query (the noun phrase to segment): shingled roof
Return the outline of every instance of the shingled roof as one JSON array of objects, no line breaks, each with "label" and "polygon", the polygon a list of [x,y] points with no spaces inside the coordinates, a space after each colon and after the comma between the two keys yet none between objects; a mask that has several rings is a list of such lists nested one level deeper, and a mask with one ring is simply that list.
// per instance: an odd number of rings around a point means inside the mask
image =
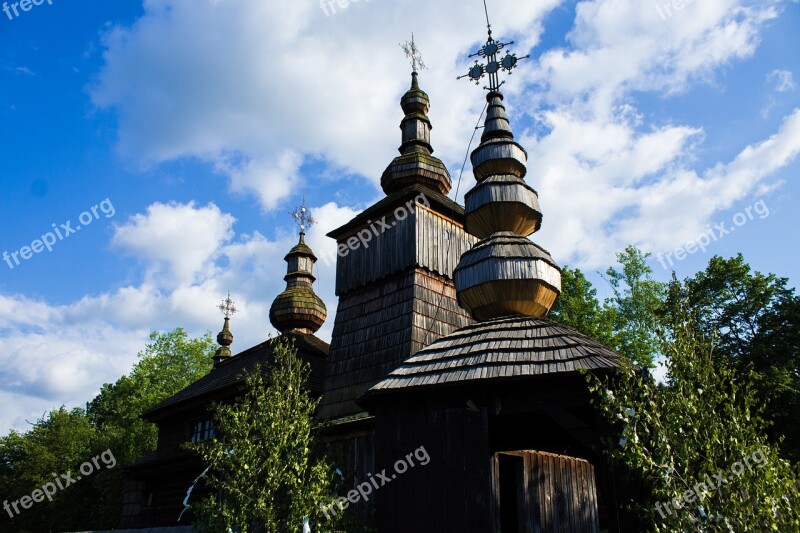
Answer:
[{"label": "shingled roof", "polygon": [[378,394],[410,389],[414,390],[481,381],[495,381],[576,372],[580,370],[613,370],[619,366],[619,356],[607,347],[571,328],[546,319],[523,317],[505,317],[464,327],[444,337],[417,353],[368,391],[364,398]]},{"label": "shingled roof", "polygon": [[[179,408],[180,404],[191,402],[228,388],[232,388],[239,384],[242,374],[253,370],[256,365],[266,366],[273,362],[273,340],[268,340],[224,361],[206,375],[172,396],[164,400],[144,413],[145,418],[152,418],[171,408]],[[326,370],[325,367],[330,345],[311,334],[289,333],[285,336],[295,341],[299,357],[311,365],[308,381],[309,390],[321,393]]]}]

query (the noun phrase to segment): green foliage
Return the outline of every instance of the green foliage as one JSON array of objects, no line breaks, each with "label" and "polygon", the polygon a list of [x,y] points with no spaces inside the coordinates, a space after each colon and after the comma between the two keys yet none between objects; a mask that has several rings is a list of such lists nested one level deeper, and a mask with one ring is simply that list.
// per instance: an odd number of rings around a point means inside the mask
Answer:
[{"label": "green foliage", "polygon": [[645,263],[650,254],[645,254],[633,246],[628,246],[624,252],[617,254],[619,268],[609,268],[606,273],[607,279],[613,291],[613,295],[600,304],[596,290],[580,270],[567,267],[562,268],[562,292],[550,314],[553,319],[572,327],[626,356],[640,366],[649,368],[653,366],[654,357],[658,354],[657,332],[659,324],[658,314],[663,305],[666,291],[665,284],[652,279],[652,269]]},{"label": "green foliage", "polygon": [[715,354],[732,365],[741,380],[753,372],[758,376],[754,387],[760,404],[766,406],[765,418],[774,423],[769,431],[774,442],[785,436],[780,448],[784,456],[795,461],[800,460],[800,421],[796,415],[800,410],[800,299],[788,285],[787,279],[752,271],[741,255],[728,259],[713,257],[705,270],[681,283],[674,279],[670,287],[670,306],[685,299],[692,314],[697,317],[698,330],[707,336],[716,335],[718,340]]},{"label": "green foliage", "polygon": [[63,408],[50,412],[25,433],[11,432],[8,436],[0,438],[0,494],[12,501],[26,495],[57,475],[76,469],[80,464],[110,449],[118,464],[112,469],[102,469],[91,476],[58,492],[52,502],[44,501],[12,518],[0,510],[0,531],[52,531],[96,529],[115,527],[119,522],[122,497],[122,479],[124,468],[155,449],[157,432],[154,425],[141,420],[140,415],[154,405],[198,379],[210,370],[215,346],[210,334],[198,339],[189,339],[185,331],[179,328],[168,333],[152,333],[148,344],[129,374],[120,378],[115,384],[104,384],[100,393],[88,406],[88,412],[78,409],[68,411]]},{"label": "green foliage", "polygon": [[[62,407],[39,419],[28,432],[21,434],[14,431],[0,439],[0,494],[11,503],[31,493],[55,477],[70,471],[76,473],[80,464],[102,453],[101,443],[96,430],[81,409],[68,410]],[[86,503],[93,505],[108,502],[104,491],[111,470],[102,469],[59,492],[52,502],[46,501],[34,503],[32,508],[24,509],[18,506],[20,513],[12,517],[4,510],[0,510],[0,529],[4,531],[54,531],[69,528],[101,526],[105,517],[102,513],[86,515]],[[117,513],[119,502],[115,502]]]},{"label": "green foliage", "polygon": [[308,519],[317,532],[335,528],[335,517],[329,521],[323,517],[320,505],[330,504],[335,477],[331,462],[322,451],[312,432],[314,412],[319,401],[310,396],[306,386],[309,366],[297,357],[296,348],[284,338],[273,339],[274,364],[266,371],[257,370],[245,377],[244,397],[232,404],[214,404],[213,409],[217,436],[209,442],[188,445],[211,467],[204,481],[213,490],[211,495],[192,508],[200,524],[209,531],[301,531],[304,518]]},{"label": "green foliage", "polygon": [[629,246],[622,252],[616,255],[622,269],[609,268],[606,273],[607,279],[614,293],[612,297],[606,300],[605,307],[610,310],[614,333],[613,340],[610,346],[639,366],[648,368],[653,367],[653,361],[658,352],[658,335],[659,323],[658,314],[663,304],[666,291],[665,284],[652,279],[652,270],[647,264],[647,259],[652,254],[645,254],[633,246]]},{"label": "green foliage", "polygon": [[190,339],[182,327],[166,333],[151,332],[150,343],[138,354],[139,360],[129,374],[118,379],[116,383],[103,385],[100,393],[89,405],[88,414],[93,423],[116,441],[120,461],[126,465],[131,464],[140,457],[155,450],[157,439],[157,429],[155,425],[141,419],[142,414],[165,399],[175,394],[209,372],[213,365],[212,358],[216,346],[209,332],[200,338]]},{"label": "green foliage", "polygon": [[596,290],[580,269],[571,269],[565,265],[562,269],[561,283],[562,287],[561,294],[550,313],[551,318],[561,323],[574,328],[592,338],[609,346],[614,345],[613,314],[609,308],[601,306],[597,298]]},{"label": "green foliage", "polygon": [[[665,356],[668,371],[666,383],[660,386],[646,373],[639,372],[627,361],[614,381],[601,382],[590,374],[587,378],[601,411],[618,431],[608,446],[612,458],[640,475],[647,485],[651,497],[638,499],[634,506],[647,523],[650,531],[735,531],[739,532],[800,531],[800,502],[797,491],[797,474],[789,463],[779,458],[776,449],[765,441],[763,423],[755,406],[757,400],[750,380],[737,378],[736,371],[712,354],[712,342],[698,333],[698,327],[684,302],[673,306],[660,347]],[[728,482],[718,482],[722,475]]]}]

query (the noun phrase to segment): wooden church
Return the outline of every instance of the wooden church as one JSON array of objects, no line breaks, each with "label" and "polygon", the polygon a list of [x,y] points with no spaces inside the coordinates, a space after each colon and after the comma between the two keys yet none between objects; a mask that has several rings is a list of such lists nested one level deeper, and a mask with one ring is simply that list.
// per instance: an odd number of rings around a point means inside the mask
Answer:
[{"label": "wooden church", "polygon": [[[582,369],[598,374],[615,372],[619,357],[603,345],[570,328],[545,318],[561,292],[560,269],[549,253],[529,239],[543,224],[537,193],[526,180],[526,151],[514,139],[500,90],[499,73],[513,69],[518,59],[490,36],[487,41],[478,53],[486,62],[474,66],[468,75],[474,82],[488,76],[486,117],[480,143],[470,156],[477,184],[465,195],[465,208],[450,199],[451,178],[445,165],[432,154],[429,97],[420,87],[415,67],[409,90],[402,96],[401,151],[380,178],[386,196],[329,235],[345,253],[338,254],[336,276],[337,311],[330,345],[313,335],[326,319],[326,306],[313,291],[315,255],[302,238],[287,255],[287,289],[274,300],[269,319],[281,333],[294,339],[300,356],[311,364],[310,390],[322,397],[317,416],[327,440],[342,449],[342,472],[358,486],[382,472],[389,481],[373,492],[370,502],[350,505],[375,505],[367,520],[380,532],[580,532],[621,531],[617,510],[622,506],[613,473],[601,455],[602,420],[592,408]],[[181,448],[182,443],[212,438],[214,429],[207,408],[212,401],[234,399],[242,372],[271,359],[271,344],[266,342],[232,356],[229,347],[232,341],[227,314],[213,371],[144,415],[159,426],[158,449],[128,471],[121,527],[175,526],[188,487],[205,466]],[[430,461],[400,470],[397,464],[411,462],[421,448]],[[369,232],[368,246],[347,246]]]}]

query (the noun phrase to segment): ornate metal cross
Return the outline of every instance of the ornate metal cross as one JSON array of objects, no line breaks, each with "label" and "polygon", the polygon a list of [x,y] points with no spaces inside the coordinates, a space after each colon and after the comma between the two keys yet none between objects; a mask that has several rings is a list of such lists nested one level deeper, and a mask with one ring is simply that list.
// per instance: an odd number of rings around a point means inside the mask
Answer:
[{"label": "ornate metal cross", "polygon": [[404,52],[407,58],[411,60],[412,68],[415,73],[420,69],[425,69],[427,68],[423,61],[421,54],[415,43],[413,32],[412,35],[412,40],[400,45]]},{"label": "ornate metal cross", "polygon": [[221,304],[217,307],[223,312],[223,314],[226,319],[231,317],[232,315],[238,311],[238,310],[235,306],[233,301],[230,296],[230,293],[228,293],[227,298],[223,300]]},{"label": "ornate metal cross", "polygon": [[487,20],[488,34],[488,39],[485,45],[477,52],[470,55],[469,58],[478,57],[485,58],[485,63],[481,63],[476,59],[474,65],[467,74],[458,77],[457,79],[467,77],[477,85],[484,76],[488,74],[489,80],[489,85],[483,88],[490,91],[496,91],[505,81],[499,82],[499,72],[502,71],[506,72],[510,75],[512,71],[517,65],[518,61],[529,57],[529,55],[519,58],[514,54],[507,51],[505,56],[498,60],[498,53],[507,46],[514,44],[514,40],[506,43],[495,41],[492,36],[492,32],[488,17],[488,11],[484,2]]},{"label": "ornate metal cross", "polygon": [[305,205],[305,198],[303,198],[303,202],[300,207],[296,208],[295,211],[290,213],[295,222],[299,224],[301,231],[304,235],[306,227],[310,227],[315,224],[315,220],[311,216]]}]

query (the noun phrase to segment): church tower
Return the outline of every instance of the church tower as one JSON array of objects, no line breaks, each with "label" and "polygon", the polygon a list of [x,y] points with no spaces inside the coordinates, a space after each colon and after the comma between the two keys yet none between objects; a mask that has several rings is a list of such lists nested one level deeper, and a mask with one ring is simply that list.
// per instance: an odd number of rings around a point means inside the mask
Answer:
[{"label": "church tower", "polygon": [[423,67],[414,40],[405,47],[413,66],[410,89],[399,100],[405,117],[401,121],[402,142],[399,148],[400,155],[393,160],[382,175],[381,184],[386,196],[343,226],[329,233],[338,245],[336,291],[339,301],[332,337],[328,373],[319,416],[322,420],[355,423],[367,417],[364,411],[355,400],[420,349],[456,329],[471,323],[470,317],[457,303],[453,275],[458,259],[477,240],[464,231],[464,209],[446,196],[451,190],[451,178],[443,162],[434,156],[431,141],[430,98],[420,87],[418,67]]},{"label": "church tower", "polygon": [[541,228],[542,216],[536,191],[525,182],[527,153],[514,139],[503,102],[498,73],[512,70],[519,59],[512,53],[499,54],[508,44],[494,40],[489,26],[489,38],[477,53],[485,62],[476,62],[467,75],[475,82],[488,77],[487,111],[481,142],[471,155],[476,185],[465,196],[465,229],[480,240],[462,253],[454,274],[457,302],[475,320],[417,351],[359,400],[375,418],[373,442],[377,469],[411,450],[424,450],[431,463],[400,476],[376,496],[376,516],[383,532],[428,531],[484,532],[489,531],[569,531],[573,533],[596,533],[609,510],[619,505],[599,449],[603,429],[592,406],[583,371],[605,376],[616,371],[620,360],[613,351],[577,331],[545,318],[561,291],[561,271],[549,253],[527,238]]}]

